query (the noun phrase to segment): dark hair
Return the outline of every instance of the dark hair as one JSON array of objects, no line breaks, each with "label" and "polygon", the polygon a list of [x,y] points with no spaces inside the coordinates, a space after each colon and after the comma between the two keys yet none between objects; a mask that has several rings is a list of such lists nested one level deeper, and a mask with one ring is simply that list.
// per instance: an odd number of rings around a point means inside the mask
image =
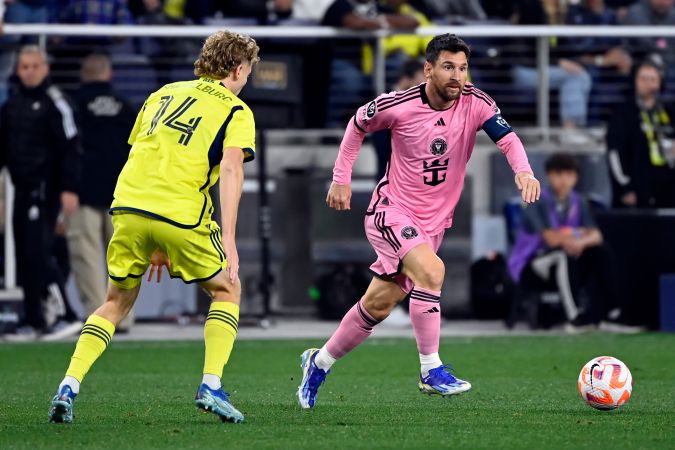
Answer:
[{"label": "dark hair", "polygon": [[654,68],[657,72],[660,79],[661,85],[663,85],[665,80],[665,65],[662,57],[658,54],[650,54],[633,66],[632,71],[632,79],[634,83],[636,79],[638,72],[644,67],[649,67]]},{"label": "dark hair", "polygon": [[545,169],[546,173],[555,172],[572,171],[578,174],[580,169],[578,161],[574,156],[568,153],[557,152],[553,154],[546,160],[545,165]]},{"label": "dark hair", "polygon": [[420,60],[416,59],[408,59],[403,65],[400,70],[399,79],[406,78],[413,78],[417,72],[424,70],[424,64]]},{"label": "dark hair", "polygon": [[426,50],[426,60],[434,65],[442,51],[446,51],[454,53],[464,52],[468,60],[471,52],[469,46],[460,38],[456,34],[444,34],[435,36],[428,44]]}]

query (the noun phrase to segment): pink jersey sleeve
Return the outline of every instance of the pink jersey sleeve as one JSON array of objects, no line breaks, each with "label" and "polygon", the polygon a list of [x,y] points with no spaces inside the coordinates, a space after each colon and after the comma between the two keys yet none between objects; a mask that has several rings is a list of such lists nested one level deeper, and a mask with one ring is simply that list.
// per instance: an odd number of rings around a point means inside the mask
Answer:
[{"label": "pink jersey sleeve", "polygon": [[497,143],[497,145],[506,157],[514,173],[526,172],[532,175],[534,175],[529,163],[525,150],[521,141],[514,132],[510,132],[510,133],[501,138]]},{"label": "pink jersey sleeve", "polygon": [[390,128],[394,121],[394,114],[392,108],[388,108],[387,105],[392,104],[401,93],[395,92],[383,94],[374,100],[359,108],[356,113],[350,120],[346,128],[335,164],[333,172],[333,181],[341,185],[350,184],[353,165],[359,153],[364,138],[366,134],[386,128]]},{"label": "pink jersey sleeve", "polygon": [[476,99],[477,107],[476,112],[480,126],[496,144],[505,155],[514,173],[526,172],[533,175],[533,172],[529,164],[528,159],[521,141],[516,135],[511,127],[502,116],[499,108],[494,100],[482,91],[474,87],[470,87]]}]

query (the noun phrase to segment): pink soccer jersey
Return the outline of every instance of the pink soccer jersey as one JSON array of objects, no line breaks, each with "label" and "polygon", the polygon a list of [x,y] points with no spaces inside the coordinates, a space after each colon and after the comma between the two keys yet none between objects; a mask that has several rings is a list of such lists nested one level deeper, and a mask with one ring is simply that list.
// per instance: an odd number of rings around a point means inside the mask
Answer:
[{"label": "pink soccer jersey", "polygon": [[396,206],[407,213],[430,235],[434,235],[451,226],[454,210],[461,194],[467,164],[473,150],[477,133],[483,129],[504,153],[514,173],[525,172],[532,174],[522,143],[502,116],[496,104],[487,94],[467,82],[461,96],[451,107],[445,110],[435,110],[428,103],[424,83],[404,91],[387,93],[361,107],[350,121],[341,144],[332,179],[339,184],[350,184],[352,168],[366,133],[387,128],[391,130],[391,157],[386,174],[378,184],[373,194],[369,209],[371,215],[380,204]]}]

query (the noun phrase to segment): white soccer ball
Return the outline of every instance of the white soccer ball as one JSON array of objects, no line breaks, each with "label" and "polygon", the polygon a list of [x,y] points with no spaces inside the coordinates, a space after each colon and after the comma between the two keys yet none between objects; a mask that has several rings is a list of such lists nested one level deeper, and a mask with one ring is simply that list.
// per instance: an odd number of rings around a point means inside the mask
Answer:
[{"label": "white soccer ball", "polygon": [[593,359],[586,364],[582,369],[578,379],[578,388],[582,397],[591,407],[602,410],[613,410],[627,403],[630,398],[632,390],[632,377],[629,369],[622,361],[610,356],[601,356]]}]

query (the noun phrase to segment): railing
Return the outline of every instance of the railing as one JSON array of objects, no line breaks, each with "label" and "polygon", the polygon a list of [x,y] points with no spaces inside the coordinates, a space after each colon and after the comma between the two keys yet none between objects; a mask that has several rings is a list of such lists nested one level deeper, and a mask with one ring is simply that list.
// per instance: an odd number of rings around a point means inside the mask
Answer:
[{"label": "railing", "polygon": [[[113,25],[19,24],[4,24],[4,33],[10,35],[38,35],[41,46],[46,47],[47,36],[159,37],[204,37],[224,28],[258,38],[311,39],[331,39],[360,38],[372,40],[375,48],[374,58],[373,93],[385,92],[385,54],[380,38],[395,34],[393,31],[356,32],[328,27],[304,26],[287,27],[279,26],[167,26]],[[550,49],[549,37],[584,37],[588,36],[607,37],[675,37],[675,27],[631,26],[521,26],[495,25],[471,25],[469,26],[443,26],[421,27],[412,33],[422,36],[435,35],[445,33],[455,33],[463,37],[492,37],[505,38],[528,37],[537,39],[537,65],[539,76],[539,83],[537,91],[537,127],[544,142],[550,139],[548,70]],[[14,249],[12,239],[5,238],[5,290],[15,290],[16,282],[13,260]],[[11,234],[11,202],[8,202],[6,226]],[[11,185],[7,184],[7,195],[11,197]]]},{"label": "railing", "polygon": [[[359,32],[328,27],[304,26],[177,26],[104,25],[26,24],[6,24],[3,31],[7,34],[38,35],[44,47],[47,36],[164,37],[204,37],[224,28],[258,38],[313,39],[341,39],[358,37],[373,40],[375,50],[373,85],[374,93],[378,94],[385,91],[385,54],[379,38],[395,34],[395,31],[383,30],[367,32]],[[536,25],[520,26],[498,25],[470,25],[468,26],[441,26],[419,27],[412,33],[422,36],[435,35],[445,33],[455,33],[463,37],[496,37],[507,38],[528,37],[537,39],[537,67],[539,75],[539,83],[537,93],[537,125],[543,140],[549,142],[550,136],[548,67],[550,50],[549,37],[650,37],[654,36],[667,37],[675,37],[675,27],[635,26],[552,26]]]}]

